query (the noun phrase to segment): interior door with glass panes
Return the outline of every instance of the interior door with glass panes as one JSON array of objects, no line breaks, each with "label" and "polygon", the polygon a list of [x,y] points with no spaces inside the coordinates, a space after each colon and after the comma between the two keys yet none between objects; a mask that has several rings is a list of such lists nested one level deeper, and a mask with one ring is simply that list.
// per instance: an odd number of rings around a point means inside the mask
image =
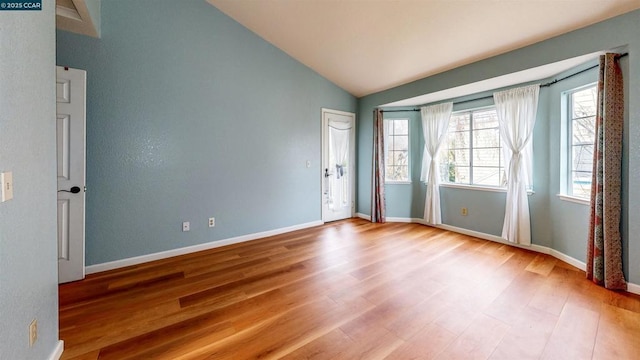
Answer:
[{"label": "interior door with glass panes", "polygon": [[323,222],[329,222],[353,217],[354,205],[355,181],[355,114],[334,110],[322,109],[322,122],[323,126],[322,137],[322,217]]}]

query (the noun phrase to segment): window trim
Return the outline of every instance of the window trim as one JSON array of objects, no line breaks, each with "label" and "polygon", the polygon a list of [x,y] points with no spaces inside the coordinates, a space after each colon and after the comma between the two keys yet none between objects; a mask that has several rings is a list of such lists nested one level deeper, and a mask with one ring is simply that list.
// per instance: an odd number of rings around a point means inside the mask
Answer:
[{"label": "window trim", "polygon": [[558,195],[560,199],[567,201],[584,204],[590,204],[590,196],[586,197],[577,196],[573,194],[573,142],[573,94],[580,91],[594,87],[597,87],[598,82],[590,82],[590,83],[567,90],[562,93],[566,106],[563,116],[564,117],[563,121],[566,129],[566,148],[564,156],[566,157],[564,172],[564,190]]},{"label": "window trim", "polygon": [[440,184],[441,187],[447,187],[451,188],[464,189],[480,191],[495,192],[499,192],[506,193],[507,189],[506,187],[498,187],[482,185],[475,185],[463,184],[455,183],[445,182]]},{"label": "window trim", "polygon": [[[471,179],[469,184],[457,183],[441,180],[440,185],[446,187],[470,189],[476,190],[498,192],[506,192],[507,188],[506,186],[497,186],[478,184],[473,183],[473,152],[474,147],[473,136],[474,127],[473,124],[473,115],[471,115],[470,120],[469,128],[468,132],[470,137],[469,142],[470,157],[469,158],[469,166]],[[498,132],[500,147],[477,148],[480,149],[499,149],[499,162],[498,169],[502,168],[505,172],[506,165],[504,162],[504,157],[502,151],[503,146],[499,126],[496,128],[488,128],[478,129],[476,130],[497,129]],[[493,109],[497,112],[496,105],[488,105],[455,111],[451,113],[451,116],[463,113],[471,113]],[[529,194],[533,194],[533,191],[528,191]],[[448,130],[446,134],[450,134]],[[478,166],[479,169],[482,166]]]},{"label": "window trim", "polygon": [[[479,191],[492,192],[507,193],[507,187],[498,187],[482,185],[473,185],[453,183],[441,183],[439,187],[444,187],[460,189],[469,190]],[[527,189],[527,195],[530,196],[535,194],[535,191],[531,189]]]},{"label": "window trim", "polygon": [[[412,184],[412,175],[411,171],[412,165],[412,159],[413,157],[411,153],[412,152],[411,145],[411,134],[410,119],[406,117],[402,117],[400,118],[384,118],[383,123],[387,124],[389,120],[390,121],[394,121],[401,120],[407,121],[407,180],[388,180],[386,176],[386,158],[385,159],[385,179],[384,183],[392,185],[401,185]],[[385,157],[386,157],[389,149],[385,146]],[[384,132],[385,140],[390,136]],[[386,131],[387,127],[386,125],[383,130]]]},{"label": "window trim", "polygon": [[408,185],[412,184],[412,181],[402,180],[386,180],[385,178],[385,184],[388,185]]},{"label": "window trim", "polygon": [[570,195],[562,194],[557,194],[557,195],[560,200],[575,203],[584,205],[589,206],[590,204],[590,199],[587,199]]}]

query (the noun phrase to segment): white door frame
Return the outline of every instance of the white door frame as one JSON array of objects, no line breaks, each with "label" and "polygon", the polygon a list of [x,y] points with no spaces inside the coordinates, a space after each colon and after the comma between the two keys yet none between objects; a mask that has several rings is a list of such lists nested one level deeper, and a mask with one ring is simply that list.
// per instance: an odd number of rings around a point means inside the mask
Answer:
[{"label": "white door frame", "polygon": [[320,172],[321,190],[320,194],[321,200],[321,216],[323,223],[334,220],[325,220],[329,217],[326,213],[325,200],[325,178],[324,174],[327,162],[328,162],[328,147],[325,146],[328,140],[328,134],[327,129],[328,127],[329,115],[333,114],[350,117],[352,124],[352,129],[350,139],[350,148],[349,155],[350,161],[348,170],[350,175],[349,178],[351,182],[351,207],[350,216],[355,217],[355,212],[356,178],[357,180],[356,167],[355,147],[356,143],[356,117],[355,113],[336,110],[326,108],[322,108],[321,115],[322,122],[321,141],[321,165]]}]

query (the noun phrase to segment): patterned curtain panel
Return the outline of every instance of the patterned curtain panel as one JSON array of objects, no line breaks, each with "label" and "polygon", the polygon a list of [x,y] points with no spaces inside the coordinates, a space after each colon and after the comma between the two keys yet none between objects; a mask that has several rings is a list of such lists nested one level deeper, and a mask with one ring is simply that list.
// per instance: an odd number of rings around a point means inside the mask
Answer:
[{"label": "patterned curtain panel", "polygon": [[587,260],[587,278],[598,284],[610,289],[627,289],[622,269],[622,250],[620,228],[621,206],[621,180],[622,142],[624,114],[624,101],[622,73],[618,61],[619,54],[608,53],[600,56],[600,71],[598,85],[598,99],[596,120],[593,171],[591,194],[591,210]]},{"label": "patterned curtain panel", "polygon": [[385,179],[384,138],[384,127],[383,112],[379,109],[374,109],[374,124],[373,147],[372,185],[371,204],[371,221],[374,222],[384,223],[386,221],[385,198],[385,194],[384,183]]}]

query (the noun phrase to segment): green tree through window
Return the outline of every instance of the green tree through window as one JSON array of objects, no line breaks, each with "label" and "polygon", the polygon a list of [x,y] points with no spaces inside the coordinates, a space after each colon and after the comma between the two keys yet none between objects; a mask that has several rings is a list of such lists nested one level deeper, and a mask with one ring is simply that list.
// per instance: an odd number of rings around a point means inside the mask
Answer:
[{"label": "green tree through window", "polygon": [[447,137],[440,154],[440,160],[442,181],[450,183],[502,187],[506,184],[497,115],[494,107],[453,113],[450,119]]}]

